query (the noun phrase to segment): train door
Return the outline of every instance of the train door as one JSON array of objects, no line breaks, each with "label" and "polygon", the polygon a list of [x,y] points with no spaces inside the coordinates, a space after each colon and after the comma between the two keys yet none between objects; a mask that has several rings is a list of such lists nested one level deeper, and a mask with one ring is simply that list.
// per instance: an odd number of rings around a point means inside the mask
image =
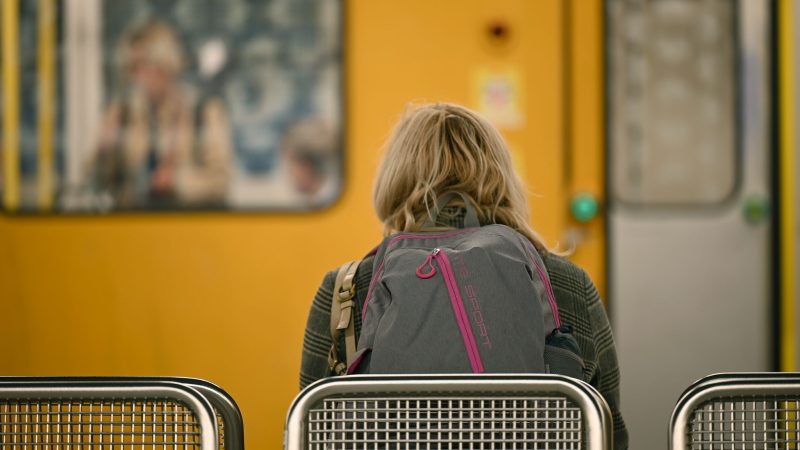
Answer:
[{"label": "train door", "polygon": [[701,2],[679,0],[626,2],[613,0],[606,1],[606,30],[608,157],[608,260],[611,316],[620,357],[622,406],[631,436],[632,448],[664,447],[670,412],[683,389],[702,376],[719,371],[765,371],[773,368],[770,219],[771,173],[771,77],[770,2],[717,0]]}]

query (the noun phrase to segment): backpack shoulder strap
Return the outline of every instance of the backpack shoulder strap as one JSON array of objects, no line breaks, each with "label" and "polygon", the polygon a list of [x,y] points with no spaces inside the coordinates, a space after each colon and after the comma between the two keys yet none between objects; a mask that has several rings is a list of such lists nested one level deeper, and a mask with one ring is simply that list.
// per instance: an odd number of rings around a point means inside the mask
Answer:
[{"label": "backpack shoulder strap", "polygon": [[[344,374],[351,363],[356,347],[353,316],[355,297],[355,273],[360,264],[361,260],[355,260],[342,265],[338,270],[335,282],[331,304],[330,324],[332,344],[328,357],[329,368],[338,375]],[[339,361],[339,338],[341,330],[344,330],[345,338],[346,362]]]}]

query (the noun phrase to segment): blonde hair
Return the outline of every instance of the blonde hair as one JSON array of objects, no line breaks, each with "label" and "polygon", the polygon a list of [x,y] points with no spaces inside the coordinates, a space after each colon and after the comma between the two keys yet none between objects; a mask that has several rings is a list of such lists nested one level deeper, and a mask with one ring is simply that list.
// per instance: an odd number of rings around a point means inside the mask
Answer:
[{"label": "blonde hair", "polygon": [[507,225],[524,235],[540,250],[546,250],[542,240],[529,224],[529,212],[524,184],[515,172],[507,145],[497,129],[476,113],[462,106],[446,103],[437,103],[412,107],[406,112],[394,129],[386,145],[384,157],[377,174],[373,195],[374,207],[387,235],[395,232],[418,230],[428,218],[438,196],[449,191],[457,191],[466,195],[475,208],[481,224],[495,223]]},{"label": "blonde hair", "polygon": [[124,32],[117,51],[117,66],[121,73],[125,73],[131,64],[135,62],[133,50],[138,44],[144,48],[142,54],[136,57],[142,58],[143,62],[157,66],[172,76],[176,76],[185,68],[186,58],[179,38],[175,30],[165,21],[158,19],[151,19],[134,23]]}]

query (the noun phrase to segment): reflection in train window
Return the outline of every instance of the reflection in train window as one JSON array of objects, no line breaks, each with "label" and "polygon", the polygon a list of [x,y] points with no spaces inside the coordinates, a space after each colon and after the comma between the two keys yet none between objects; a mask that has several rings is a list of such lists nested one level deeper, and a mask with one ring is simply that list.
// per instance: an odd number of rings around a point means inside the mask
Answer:
[{"label": "reflection in train window", "polygon": [[685,0],[641,1],[609,0],[607,4],[608,20],[607,36],[609,107],[610,196],[623,203],[641,206],[677,205],[706,205],[725,201],[736,189],[738,169],[736,119],[736,55],[735,2],[720,0],[698,2]]},{"label": "reflection in train window", "polygon": [[[298,1],[294,0],[105,0],[91,2],[47,1],[22,3],[19,19],[21,90],[20,115],[20,210],[40,210],[35,198],[50,194],[55,211],[104,211],[169,209],[306,210],[329,206],[338,196],[342,182],[342,21],[341,0]],[[56,93],[48,100],[55,109],[55,126],[43,126],[36,113],[38,80],[55,78]],[[41,154],[54,155],[52,192],[37,192]],[[42,77],[39,68],[45,45],[54,45],[55,69]],[[56,5],[57,21],[43,22],[37,18],[44,3]],[[37,139],[47,132],[56,136],[50,149],[37,149]],[[51,43],[41,41],[39,29],[49,26],[56,30]]]}]

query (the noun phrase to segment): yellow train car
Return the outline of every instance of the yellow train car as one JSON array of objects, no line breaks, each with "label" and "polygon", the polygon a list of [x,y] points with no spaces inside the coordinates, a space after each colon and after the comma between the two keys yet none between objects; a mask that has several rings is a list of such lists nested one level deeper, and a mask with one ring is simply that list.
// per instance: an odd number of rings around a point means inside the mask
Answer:
[{"label": "yellow train car", "polygon": [[[248,448],[280,448],[286,411],[296,392],[304,327],[311,300],[325,272],[362,255],[379,242],[383,231],[372,210],[371,187],[385,138],[408,103],[446,101],[468,105],[489,117],[502,130],[530,192],[532,223],[550,245],[587,270],[606,299],[621,361],[623,411],[636,449],[663,431],[681,389],[708,372],[796,370],[795,293],[796,218],[795,157],[795,1],[639,1],[604,0],[331,1],[341,25],[343,131],[342,184],[337,200],[310,211],[179,211],[62,214],[58,209],[55,139],[79,139],[55,118],[80,123],[86,103],[100,104],[98,93],[79,91],[95,56],[68,29],[114,2],[97,0],[78,2],[4,0],[0,11],[2,47],[1,123],[4,214],[0,214],[0,316],[4,325],[0,375],[175,375],[209,379],[226,388],[243,410]],[[20,175],[20,150],[28,85],[37,87],[37,170],[32,189]],[[36,80],[25,79],[20,41],[35,34]],[[37,19],[31,27],[21,20],[27,7]],[[24,209],[26,188],[35,207]]]}]

